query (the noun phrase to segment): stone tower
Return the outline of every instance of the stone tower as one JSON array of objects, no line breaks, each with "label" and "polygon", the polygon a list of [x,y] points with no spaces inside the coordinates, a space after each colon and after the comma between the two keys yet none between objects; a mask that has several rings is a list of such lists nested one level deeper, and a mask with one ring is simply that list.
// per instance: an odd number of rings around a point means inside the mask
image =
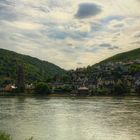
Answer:
[{"label": "stone tower", "polygon": [[24,69],[23,65],[18,65],[17,70],[17,85],[16,83],[18,92],[24,92],[25,88],[24,74]]}]

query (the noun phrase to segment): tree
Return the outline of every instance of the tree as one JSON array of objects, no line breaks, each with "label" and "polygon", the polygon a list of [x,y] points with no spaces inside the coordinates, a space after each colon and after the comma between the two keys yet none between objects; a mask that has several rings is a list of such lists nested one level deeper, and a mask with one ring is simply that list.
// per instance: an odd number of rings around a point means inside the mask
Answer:
[{"label": "tree", "polygon": [[48,85],[46,83],[40,82],[36,84],[35,87],[35,93],[42,95],[46,95],[50,93],[50,89]]},{"label": "tree", "polygon": [[68,82],[70,81],[70,76],[65,74],[65,76],[64,74],[61,78],[62,82],[65,82],[63,83]]},{"label": "tree", "polygon": [[118,84],[114,85],[114,87],[112,91],[113,91],[113,94],[118,95],[124,95],[126,93],[130,93],[130,91],[129,87],[125,84],[121,83],[122,84]]}]

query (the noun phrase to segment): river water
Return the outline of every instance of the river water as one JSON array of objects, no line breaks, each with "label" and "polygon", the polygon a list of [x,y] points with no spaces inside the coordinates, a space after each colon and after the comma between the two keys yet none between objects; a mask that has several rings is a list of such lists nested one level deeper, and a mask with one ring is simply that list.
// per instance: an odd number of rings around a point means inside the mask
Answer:
[{"label": "river water", "polygon": [[12,135],[14,140],[23,140],[32,136],[34,137],[34,140],[140,140],[140,97],[119,97],[121,98],[113,97],[104,97],[80,98],[66,98],[62,97],[56,98],[34,98],[12,97],[8,98],[4,97],[0,97],[0,130],[5,131]]}]

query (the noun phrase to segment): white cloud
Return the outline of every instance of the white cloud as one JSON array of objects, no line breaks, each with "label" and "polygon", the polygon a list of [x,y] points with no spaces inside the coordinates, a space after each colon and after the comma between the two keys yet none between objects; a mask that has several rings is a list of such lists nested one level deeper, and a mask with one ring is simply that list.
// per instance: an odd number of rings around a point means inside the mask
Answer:
[{"label": "white cloud", "polygon": [[[140,9],[139,11],[140,3],[138,0],[111,0],[107,1],[103,0],[85,0],[40,0],[18,0],[10,1],[7,5],[6,0],[3,0],[0,4],[1,9],[0,10],[0,44],[2,48],[10,49],[15,51],[33,56],[45,60],[52,62],[64,68],[68,69],[75,68],[78,66],[84,66],[91,65],[104,59],[117,53],[140,47],[139,46],[140,38],[139,39],[140,23]],[[81,3],[87,3],[93,5],[90,7],[95,7],[95,5],[98,5],[100,10],[95,17],[95,10],[88,11],[88,15],[84,13],[84,18],[76,18],[75,16]],[[110,46],[115,46],[120,48],[116,49],[100,48],[100,44],[104,44],[110,44]],[[84,11],[82,8],[82,13]]]},{"label": "white cloud", "polygon": [[38,30],[42,28],[42,25],[35,23],[27,21],[15,21],[10,23],[9,22],[9,27],[10,25],[12,29],[12,27],[24,30]]}]

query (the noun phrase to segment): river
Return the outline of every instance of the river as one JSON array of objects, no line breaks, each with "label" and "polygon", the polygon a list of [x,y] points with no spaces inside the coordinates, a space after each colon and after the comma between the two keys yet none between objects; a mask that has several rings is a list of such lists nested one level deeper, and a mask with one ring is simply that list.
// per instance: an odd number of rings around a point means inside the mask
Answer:
[{"label": "river", "polygon": [[140,140],[140,97],[103,97],[81,98],[70,98],[66,97],[52,98],[42,98],[6,97],[0,97],[0,130],[5,131],[10,134],[11,134],[14,140],[23,140],[32,136],[34,137],[34,140]]}]

